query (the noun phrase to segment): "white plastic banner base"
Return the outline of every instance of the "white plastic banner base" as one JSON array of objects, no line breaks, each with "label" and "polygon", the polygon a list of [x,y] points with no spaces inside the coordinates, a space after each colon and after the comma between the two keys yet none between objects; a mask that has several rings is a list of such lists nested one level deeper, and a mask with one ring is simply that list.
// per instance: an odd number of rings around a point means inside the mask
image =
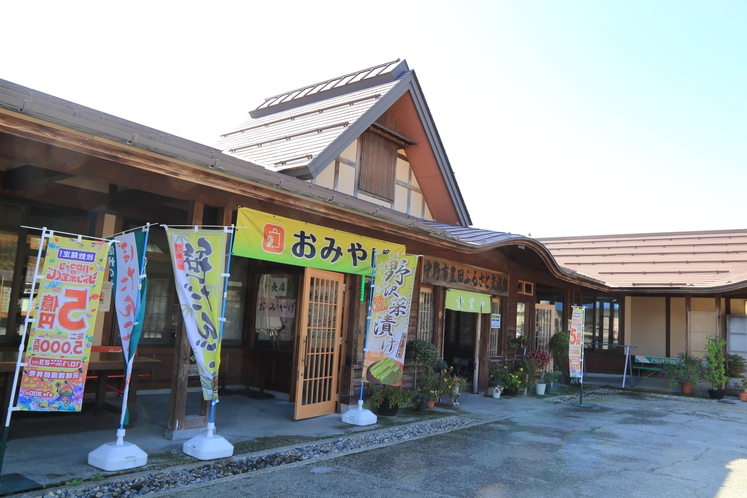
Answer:
[{"label": "white plastic banner base", "polygon": [[120,431],[124,434],[124,430],[118,430],[118,438],[117,442],[107,443],[90,452],[88,456],[88,464],[105,471],[116,471],[140,467],[146,465],[148,455],[135,444],[122,441],[122,436],[120,436]]},{"label": "white plastic banner base", "polygon": [[196,436],[187,441],[183,445],[183,452],[188,455],[201,460],[212,460],[222,458],[226,458],[232,456],[234,451],[234,446],[221,436],[214,435],[214,424],[208,422],[208,433]]},{"label": "white plastic banner base", "polygon": [[363,409],[363,400],[358,400],[358,408],[346,411],[342,416],[342,422],[352,425],[363,426],[371,425],[377,423],[377,416],[367,409]]}]

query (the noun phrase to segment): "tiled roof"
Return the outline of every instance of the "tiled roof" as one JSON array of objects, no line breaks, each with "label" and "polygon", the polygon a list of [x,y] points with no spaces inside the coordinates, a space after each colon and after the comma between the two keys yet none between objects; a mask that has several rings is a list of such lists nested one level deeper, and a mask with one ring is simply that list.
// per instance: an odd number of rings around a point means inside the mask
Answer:
[{"label": "tiled roof", "polygon": [[227,153],[277,171],[297,168],[307,165],[336,139],[353,123],[374,105],[378,99],[396,85],[397,80],[338,96],[328,100],[318,101],[255,119],[251,118],[241,123],[234,129],[222,136],[215,146]]},{"label": "tiled roof", "polygon": [[747,229],[736,230],[570,237],[546,238],[539,239],[549,250],[560,265],[605,282],[609,287],[634,291],[661,289],[679,290],[684,292],[709,290],[726,292],[744,287],[747,283]]},{"label": "tiled roof", "polygon": [[285,171],[302,168],[307,165],[339,137],[347,127],[353,124],[411,72],[404,61],[397,60],[338,77],[268,98],[251,113],[249,118],[230,131],[222,135],[215,147],[227,153],[266,167],[275,171]]}]

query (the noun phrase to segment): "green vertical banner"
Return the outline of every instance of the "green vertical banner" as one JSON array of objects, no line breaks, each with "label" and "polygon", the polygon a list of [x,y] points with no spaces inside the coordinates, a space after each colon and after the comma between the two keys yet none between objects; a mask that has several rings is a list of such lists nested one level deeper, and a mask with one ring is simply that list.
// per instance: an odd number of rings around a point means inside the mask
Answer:
[{"label": "green vertical banner", "polygon": [[582,378],[582,363],[583,343],[584,329],[585,309],[582,307],[573,307],[570,331],[569,352],[570,374],[571,378]]},{"label": "green vertical banner", "polygon": [[403,373],[405,351],[414,283],[414,278],[418,256],[397,254],[377,254],[369,332],[366,340],[363,377],[364,381],[374,384],[401,385]]},{"label": "green vertical banner", "polygon": [[218,375],[221,346],[219,335],[224,289],[224,271],[226,252],[226,234],[222,227],[220,230],[173,229],[166,227],[168,235],[177,290],[188,337],[200,375],[200,379],[204,400],[218,399]]}]

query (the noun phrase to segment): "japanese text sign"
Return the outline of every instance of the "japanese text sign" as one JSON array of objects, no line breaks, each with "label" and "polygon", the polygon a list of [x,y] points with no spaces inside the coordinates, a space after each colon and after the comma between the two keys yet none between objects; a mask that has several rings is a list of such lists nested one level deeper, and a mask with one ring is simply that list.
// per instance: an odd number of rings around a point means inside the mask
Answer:
[{"label": "japanese text sign", "polygon": [[401,385],[405,350],[417,260],[417,256],[396,254],[384,254],[377,257],[374,278],[374,286],[371,304],[369,331],[366,338],[363,379],[368,382],[378,384]]},{"label": "japanese text sign", "polygon": [[218,384],[217,379],[220,360],[221,345],[219,336],[221,319],[223,310],[224,274],[227,236],[224,230],[211,230],[175,229],[167,228],[177,291],[187,334],[199,372],[204,400],[218,399]]},{"label": "japanese text sign", "polygon": [[491,313],[491,296],[477,293],[452,289],[447,289],[446,294],[446,299],[445,308],[451,310],[472,313]]},{"label": "japanese text sign", "polygon": [[370,275],[372,251],[375,248],[379,254],[386,248],[395,253],[404,253],[405,246],[336,230],[321,226],[302,222],[246,208],[240,207],[238,211],[237,226],[233,250],[234,255],[275,262],[352,274]]},{"label": "japanese text sign", "polygon": [[434,285],[460,289],[494,295],[508,296],[508,285],[509,279],[508,275],[456,262],[424,256],[422,282]]},{"label": "japanese text sign", "polygon": [[39,292],[31,311],[36,313],[26,351],[26,364],[21,382],[17,405],[20,410],[31,411],[80,411],[99,301],[101,287],[106,275],[108,245],[103,241],[52,236],[48,243],[44,270],[38,285]]},{"label": "japanese text sign", "polygon": [[571,378],[582,378],[583,345],[585,310],[583,307],[573,307],[570,331],[569,352],[570,374]]}]

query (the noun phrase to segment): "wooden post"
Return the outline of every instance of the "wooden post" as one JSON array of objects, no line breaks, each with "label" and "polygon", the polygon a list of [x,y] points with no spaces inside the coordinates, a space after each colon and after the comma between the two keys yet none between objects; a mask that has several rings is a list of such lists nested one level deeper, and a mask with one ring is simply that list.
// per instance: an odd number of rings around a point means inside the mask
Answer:
[{"label": "wooden post", "polygon": [[[199,415],[186,415],[189,362],[191,348],[183,326],[175,338],[174,359],[174,366],[172,379],[170,413],[168,425],[168,431],[174,431],[206,427],[207,423],[207,404],[203,400]],[[204,204],[192,201],[189,207],[188,219],[191,224],[197,225],[202,224]]]},{"label": "wooden post", "polygon": [[721,295],[716,293],[715,300],[715,307],[717,322],[717,329],[718,337],[725,338],[725,332],[722,328],[721,312],[722,308],[721,303]]},{"label": "wooden post", "polygon": [[665,349],[665,354],[667,357],[671,357],[671,296],[666,296],[665,301],[665,342],[666,340]]},{"label": "wooden post", "polygon": [[685,340],[685,350],[686,354],[690,354],[690,321],[691,299],[691,295],[688,293],[685,297],[685,310],[686,314],[685,319],[685,327],[686,331]]}]

